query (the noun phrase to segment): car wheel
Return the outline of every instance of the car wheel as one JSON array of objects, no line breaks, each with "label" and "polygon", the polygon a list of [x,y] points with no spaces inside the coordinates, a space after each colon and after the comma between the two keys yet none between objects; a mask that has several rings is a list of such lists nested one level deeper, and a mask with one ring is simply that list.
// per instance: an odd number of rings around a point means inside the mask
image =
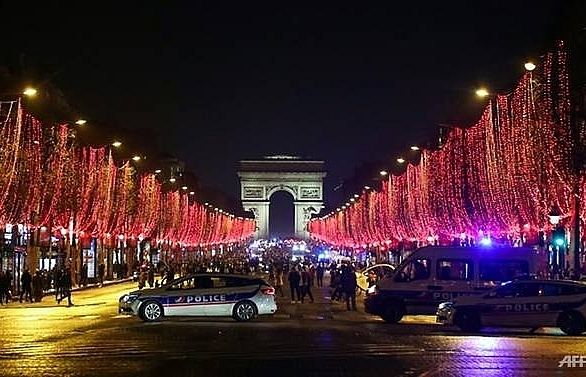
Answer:
[{"label": "car wheel", "polygon": [[575,311],[569,311],[561,313],[557,321],[557,324],[564,333],[568,335],[577,335],[581,334],[586,331],[586,322],[583,316],[579,313]]},{"label": "car wheel", "polygon": [[457,313],[455,323],[462,331],[467,332],[478,332],[482,327],[481,323],[480,318],[477,312],[472,310],[464,310]]},{"label": "car wheel", "polygon": [[400,304],[394,303],[393,304],[389,304],[388,306],[381,315],[380,315],[383,320],[388,323],[394,323],[392,324],[399,322],[402,318],[404,314],[404,310],[402,306]]},{"label": "car wheel", "polygon": [[158,302],[154,301],[147,301],[141,305],[139,313],[139,317],[146,322],[150,322],[159,321],[163,316],[163,308]]},{"label": "car wheel", "polygon": [[252,302],[248,301],[243,301],[236,304],[233,310],[233,316],[235,320],[240,321],[249,321],[257,316],[257,311],[256,307]]}]

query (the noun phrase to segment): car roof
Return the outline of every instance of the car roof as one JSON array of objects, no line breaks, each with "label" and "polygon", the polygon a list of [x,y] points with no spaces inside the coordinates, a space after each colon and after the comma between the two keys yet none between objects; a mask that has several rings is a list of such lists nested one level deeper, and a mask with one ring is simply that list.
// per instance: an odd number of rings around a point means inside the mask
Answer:
[{"label": "car roof", "polygon": [[586,286],[586,282],[584,281],[568,280],[561,280],[541,279],[517,279],[519,280],[515,280],[507,282],[504,284],[513,283],[521,283],[544,284],[550,284],[567,285],[571,285]]},{"label": "car roof", "polygon": [[253,276],[241,274],[237,274],[217,273],[203,272],[201,273],[189,273],[178,278],[179,279],[186,277],[224,277],[237,278],[251,280],[263,280],[263,277],[257,276]]}]

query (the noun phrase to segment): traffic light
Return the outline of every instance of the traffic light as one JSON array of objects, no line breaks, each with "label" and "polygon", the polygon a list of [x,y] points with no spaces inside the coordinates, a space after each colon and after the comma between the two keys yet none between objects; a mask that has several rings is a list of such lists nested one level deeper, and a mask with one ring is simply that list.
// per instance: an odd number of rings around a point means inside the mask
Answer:
[{"label": "traffic light", "polygon": [[566,245],[566,239],[565,228],[562,226],[558,225],[552,232],[552,244],[555,246],[562,247]]}]

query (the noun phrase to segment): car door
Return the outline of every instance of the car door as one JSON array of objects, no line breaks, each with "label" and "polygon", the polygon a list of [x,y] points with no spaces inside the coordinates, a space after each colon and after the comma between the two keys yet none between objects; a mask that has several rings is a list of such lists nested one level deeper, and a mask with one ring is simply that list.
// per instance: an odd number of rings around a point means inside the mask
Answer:
[{"label": "car door", "polygon": [[176,281],[167,288],[168,298],[168,304],[165,310],[165,316],[205,316],[205,303],[202,298],[206,291],[201,286],[197,284],[197,277],[191,276]]},{"label": "car door", "polygon": [[481,321],[484,326],[525,327],[530,327],[541,326],[542,322],[541,318],[547,306],[543,297],[539,295],[540,290],[539,285],[531,282],[518,282],[505,285],[487,295],[479,306],[479,311],[481,315]]},{"label": "car door", "polygon": [[437,306],[441,300],[441,296],[434,300],[434,296],[437,292],[434,290],[429,289],[431,278],[431,262],[429,258],[418,258],[410,261],[401,267],[392,278],[392,283],[389,290],[385,288],[385,292],[393,297],[397,297],[403,300],[407,314],[414,313],[422,314],[426,313],[430,314],[435,313]]},{"label": "car door", "polygon": [[226,316],[230,315],[233,304],[233,300],[230,296],[230,288],[227,283],[227,278],[220,275],[211,275],[207,276],[201,277],[200,282],[205,289],[202,298],[205,301],[204,310],[206,316]]}]

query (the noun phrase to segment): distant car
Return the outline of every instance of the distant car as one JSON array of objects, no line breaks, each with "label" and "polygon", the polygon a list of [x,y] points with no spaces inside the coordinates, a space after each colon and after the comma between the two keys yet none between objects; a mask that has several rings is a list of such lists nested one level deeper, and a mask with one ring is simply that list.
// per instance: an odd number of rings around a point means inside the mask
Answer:
[{"label": "distant car", "polygon": [[395,271],[395,266],[388,264],[376,264],[368,267],[360,271],[356,271],[357,280],[357,284],[359,288],[363,291],[367,291],[369,287],[368,277],[370,273],[376,274],[377,280],[382,278],[391,276]]},{"label": "distant car", "polygon": [[263,279],[244,275],[204,273],[194,273],[174,280],[164,285],[150,289],[143,289],[123,295],[119,300],[119,312],[135,315],[147,322],[158,321],[164,317],[177,316],[200,316],[204,317],[223,316],[229,316],[238,321],[248,321],[260,315],[268,315],[276,313],[275,289]]},{"label": "distant car", "polygon": [[511,327],[536,329],[542,327],[558,327],[565,333],[569,335],[577,335],[586,331],[586,282],[559,280],[517,280],[505,283],[483,295],[469,296],[460,296],[452,301],[441,303],[437,309],[436,321],[445,324],[458,326],[462,331],[471,332],[476,332],[485,327]]}]

